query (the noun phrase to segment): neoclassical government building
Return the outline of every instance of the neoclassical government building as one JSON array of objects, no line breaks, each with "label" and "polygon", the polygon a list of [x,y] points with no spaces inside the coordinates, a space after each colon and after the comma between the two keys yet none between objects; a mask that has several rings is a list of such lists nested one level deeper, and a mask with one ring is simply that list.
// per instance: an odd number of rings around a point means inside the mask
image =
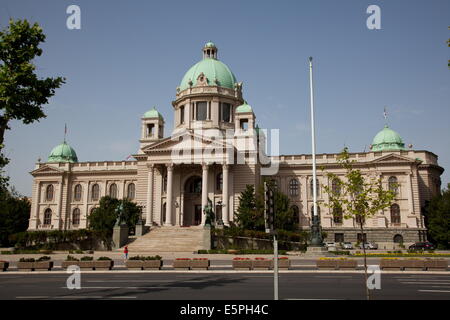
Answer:
[{"label": "neoclassical government building", "polygon": [[[289,197],[300,229],[309,229],[312,218],[312,156],[308,154],[271,156],[265,156],[265,150],[267,131],[258,128],[254,109],[243,99],[243,83],[238,81],[229,67],[218,59],[218,48],[209,41],[203,46],[203,58],[187,71],[176,89],[175,99],[172,103],[174,118],[173,132],[166,137],[164,133],[164,116],[154,108],[144,113],[141,119],[140,146],[132,161],[79,161],[75,150],[64,141],[52,150],[46,162],[38,162],[33,172],[32,205],[29,230],[62,230],[86,228],[89,215],[98,204],[101,197],[107,195],[121,199],[126,197],[142,206],[144,223],[152,228],[201,226],[206,221],[202,210],[210,202],[217,217],[227,226],[233,221],[240,194],[248,184],[256,187],[267,177],[273,178],[279,189]],[[381,178],[385,188],[393,188],[396,192],[395,204],[366,221],[366,238],[388,247],[394,243],[409,243],[426,239],[423,212],[424,202],[440,192],[442,168],[438,165],[438,157],[433,152],[406,147],[399,134],[386,125],[374,138],[369,151],[349,154],[356,166],[369,176]],[[327,195],[323,190],[323,185],[334,186],[324,172],[332,172],[338,175],[345,174],[337,162],[338,152],[316,155],[318,167],[323,167],[324,171],[319,170],[317,179],[318,205],[322,227],[327,234],[327,241],[356,241],[362,239],[355,220],[346,219],[326,206]],[[308,136],[298,138],[309,140]]]}]

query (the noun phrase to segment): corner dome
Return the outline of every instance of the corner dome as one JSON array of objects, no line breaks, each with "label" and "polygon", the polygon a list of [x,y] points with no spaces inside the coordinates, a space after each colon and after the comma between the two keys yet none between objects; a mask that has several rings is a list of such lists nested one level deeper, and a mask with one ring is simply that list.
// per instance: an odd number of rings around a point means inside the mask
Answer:
[{"label": "corner dome", "polygon": [[241,105],[236,108],[236,113],[240,113],[253,112],[252,107],[249,105],[248,105],[246,101],[243,102],[245,103]]},{"label": "corner dome", "polygon": [[400,135],[386,125],[374,138],[372,143],[372,147],[371,151],[392,151],[407,150]]},{"label": "corner dome", "polygon": [[217,49],[214,43],[208,41],[203,48],[204,54],[203,59],[191,67],[185,74],[179,86],[179,90],[182,91],[192,86],[196,86],[199,79],[203,80],[201,76],[205,76],[207,85],[212,86],[217,86],[234,89],[236,81],[236,77],[227,65],[216,59],[216,51]]},{"label": "corner dome", "polygon": [[155,107],[153,107],[153,108],[145,113],[144,112],[143,118],[158,118],[163,119],[162,115],[157,111]]},{"label": "corner dome", "polygon": [[48,158],[47,162],[55,163],[58,162],[68,162],[73,163],[78,162],[78,159],[75,150],[71,147],[65,142],[63,142],[63,143],[53,148]]}]

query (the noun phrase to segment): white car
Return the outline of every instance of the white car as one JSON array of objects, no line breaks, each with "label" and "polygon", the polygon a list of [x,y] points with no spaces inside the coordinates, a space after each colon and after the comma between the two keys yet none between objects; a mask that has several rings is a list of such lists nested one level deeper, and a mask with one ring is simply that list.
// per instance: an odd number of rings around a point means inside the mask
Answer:
[{"label": "white car", "polygon": [[332,247],[336,248],[338,245],[337,243],[333,242],[326,242],[325,245],[325,247],[329,248]]},{"label": "white car", "polygon": [[[370,242],[368,243],[364,243],[364,245],[365,249],[369,249],[376,250],[378,249],[378,245],[376,243]],[[362,242],[360,245],[360,249],[363,249],[363,245]]]},{"label": "white car", "polygon": [[353,246],[351,242],[343,242],[342,244],[342,248],[345,249],[349,250],[354,248],[353,247]]}]

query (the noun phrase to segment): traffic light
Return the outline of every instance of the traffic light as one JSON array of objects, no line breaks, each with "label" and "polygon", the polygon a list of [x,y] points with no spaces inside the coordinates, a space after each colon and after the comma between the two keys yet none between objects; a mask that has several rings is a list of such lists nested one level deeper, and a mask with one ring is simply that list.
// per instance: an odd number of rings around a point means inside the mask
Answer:
[{"label": "traffic light", "polygon": [[271,232],[273,232],[275,228],[275,204],[274,193],[271,187],[265,181],[264,185],[265,205],[265,215],[267,223],[267,228],[265,229],[269,228]]}]

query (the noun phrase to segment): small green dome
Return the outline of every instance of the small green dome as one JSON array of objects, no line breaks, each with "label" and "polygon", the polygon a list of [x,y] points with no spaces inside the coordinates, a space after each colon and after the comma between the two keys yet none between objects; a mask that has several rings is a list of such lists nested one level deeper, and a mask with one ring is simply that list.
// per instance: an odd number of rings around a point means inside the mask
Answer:
[{"label": "small green dome", "polygon": [[71,147],[65,142],[62,143],[54,148],[53,148],[48,158],[47,162],[69,162],[71,163],[78,162],[78,159],[75,150]]},{"label": "small green dome", "polygon": [[[179,86],[180,91],[187,89],[191,86],[196,86],[197,80],[202,73],[207,79],[207,84],[211,86],[218,86],[233,89],[235,85],[236,81],[236,77],[232,72],[227,65],[213,57],[204,57],[204,59],[200,61],[191,67],[185,74]],[[204,48],[216,48],[216,46],[211,42],[206,43]]]},{"label": "small green dome", "polygon": [[374,138],[372,144],[372,151],[392,151],[407,150],[400,135],[386,125]]},{"label": "small green dome", "polygon": [[162,115],[157,111],[155,107],[152,108],[152,109],[146,112],[143,116],[145,118],[158,118],[163,119]]},{"label": "small green dome", "polygon": [[243,102],[245,103],[241,105],[236,108],[236,113],[240,113],[253,112],[252,107],[249,105],[248,105],[246,101]]}]

